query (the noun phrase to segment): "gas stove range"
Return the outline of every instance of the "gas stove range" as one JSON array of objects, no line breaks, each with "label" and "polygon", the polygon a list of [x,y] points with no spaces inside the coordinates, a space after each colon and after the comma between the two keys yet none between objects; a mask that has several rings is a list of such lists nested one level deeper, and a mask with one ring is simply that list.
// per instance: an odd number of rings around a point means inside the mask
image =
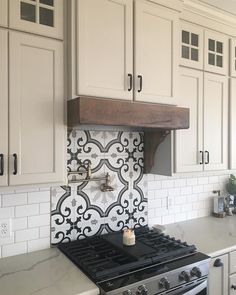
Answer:
[{"label": "gas stove range", "polygon": [[[128,247],[123,245],[122,238],[122,232],[115,233],[93,237],[69,243],[58,245],[59,249],[97,284],[101,294],[141,295],[168,294],[199,294],[204,295],[207,290],[206,286],[209,267],[209,257],[196,251],[196,247],[180,241],[163,234],[158,233],[146,227],[136,230],[136,245]],[[195,289],[200,287],[200,293],[186,293]]]}]

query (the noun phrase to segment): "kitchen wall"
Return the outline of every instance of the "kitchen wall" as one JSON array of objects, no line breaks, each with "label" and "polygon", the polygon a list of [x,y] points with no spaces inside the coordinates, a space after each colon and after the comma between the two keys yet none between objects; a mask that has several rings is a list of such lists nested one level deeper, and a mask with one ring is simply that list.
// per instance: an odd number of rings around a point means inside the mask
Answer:
[{"label": "kitchen wall", "polygon": [[[212,189],[224,189],[229,173],[236,173],[236,171],[179,174],[172,177],[142,174],[143,154],[142,134],[123,132],[88,132],[78,131],[70,134],[68,141],[68,170],[74,170],[87,159],[92,159],[93,177],[103,175],[108,171],[111,176],[111,185],[115,188],[114,192],[103,193],[99,190],[100,182],[86,183],[61,187],[45,188],[28,188],[9,190],[0,189],[0,218],[12,218],[12,225],[13,235],[9,238],[0,240],[0,257],[5,257],[42,249],[50,247],[50,234],[53,244],[71,239],[118,230],[126,226],[143,225],[147,223],[147,217],[150,225],[158,223],[164,224],[206,216],[212,212]],[[52,209],[52,226],[50,232],[50,213]]]}]

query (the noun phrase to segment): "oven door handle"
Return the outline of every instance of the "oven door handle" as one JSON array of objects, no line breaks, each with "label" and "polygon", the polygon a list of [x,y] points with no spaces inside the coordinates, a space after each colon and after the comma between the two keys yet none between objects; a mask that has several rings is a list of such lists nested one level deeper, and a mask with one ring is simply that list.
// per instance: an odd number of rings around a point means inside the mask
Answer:
[{"label": "oven door handle", "polygon": [[195,287],[193,287],[193,289],[188,291],[185,293],[182,294],[184,295],[195,295],[200,294],[200,292],[204,291],[202,290],[207,290],[207,278],[205,281]]}]

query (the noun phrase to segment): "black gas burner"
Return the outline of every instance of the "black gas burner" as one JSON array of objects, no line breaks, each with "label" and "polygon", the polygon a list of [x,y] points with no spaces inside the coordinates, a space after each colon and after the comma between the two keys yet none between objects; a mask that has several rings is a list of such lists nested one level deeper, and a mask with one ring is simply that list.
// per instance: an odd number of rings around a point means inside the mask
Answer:
[{"label": "black gas burner", "polygon": [[123,246],[122,239],[122,232],[115,233],[88,238],[81,240],[59,245],[59,249],[79,267],[86,273],[96,282],[115,277],[143,268],[171,261],[194,254],[196,250],[195,246],[191,246],[187,244],[163,234],[158,233],[145,227],[138,230],[136,230],[136,245],[129,247]]}]

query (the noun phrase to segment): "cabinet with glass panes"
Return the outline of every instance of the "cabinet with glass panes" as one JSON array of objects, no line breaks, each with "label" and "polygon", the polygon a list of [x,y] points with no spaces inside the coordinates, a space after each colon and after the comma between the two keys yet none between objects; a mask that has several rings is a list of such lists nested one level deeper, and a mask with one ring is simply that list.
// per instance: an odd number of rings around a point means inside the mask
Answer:
[{"label": "cabinet with glass panes", "polygon": [[199,26],[185,22],[183,22],[181,26],[181,40],[180,65],[203,70],[210,72],[226,75],[228,70],[228,37],[222,34],[207,30]]},{"label": "cabinet with glass panes", "polygon": [[63,39],[63,0],[10,0],[9,3],[9,27],[14,29],[46,36],[59,39]]}]

